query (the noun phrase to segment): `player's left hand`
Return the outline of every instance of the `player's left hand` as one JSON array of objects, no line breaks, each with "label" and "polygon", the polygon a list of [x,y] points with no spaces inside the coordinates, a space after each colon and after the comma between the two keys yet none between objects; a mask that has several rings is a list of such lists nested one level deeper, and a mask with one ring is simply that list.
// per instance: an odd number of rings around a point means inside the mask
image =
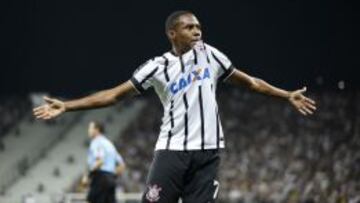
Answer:
[{"label": "player's left hand", "polygon": [[288,97],[290,103],[302,114],[306,116],[306,115],[310,115],[313,114],[316,109],[316,105],[315,101],[303,95],[306,91],[307,90],[306,87],[301,88],[303,89],[296,90],[292,92],[290,92],[289,99]]},{"label": "player's left hand", "polygon": [[84,187],[88,186],[89,182],[89,180],[88,175],[83,175],[81,179],[81,185]]}]

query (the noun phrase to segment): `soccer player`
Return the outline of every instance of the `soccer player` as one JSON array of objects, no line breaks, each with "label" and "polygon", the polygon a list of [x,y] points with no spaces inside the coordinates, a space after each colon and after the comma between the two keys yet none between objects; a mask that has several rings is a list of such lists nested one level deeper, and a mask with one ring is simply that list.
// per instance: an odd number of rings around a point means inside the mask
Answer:
[{"label": "soccer player", "polygon": [[46,104],[34,109],[34,115],[40,119],[51,119],[65,112],[86,109],[92,109],[111,105],[132,93],[141,93],[150,87],[154,88],[164,107],[164,113],[158,139],[156,144],[154,158],[147,179],[147,188],[143,195],[142,202],[176,203],[180,197],[184,203],[202,203],[214,202],[217,197],[219,183],[216,179],[219,162],[219,149],[224,148],[224,138],[216,100],[216,91],[217,83],[226,81],[230,83],[243,85],[257,92],[281,98],[289,102],[298,111],[304,115],[312,114],[316,109],[314,101],[304,95],[306,87],[293,91],[288,91],[275,87],[260,79],[251,76],[236,68],[226,56],[217,49],[203,42],[202,37],[201,26],[194,14],[188,11],[176,11],[167,18],[165,25],[166,34],[173,48],[161,56],[149,60],[138,68],[131,79],[113,88],[101,91],[92,95],[79,99],[66,101],[45,97]]},{"label": "soccer player", "polygon": [[88,165],[90,173],[85,175],[82,179],[82,184],[87,185],[88,180],[90,177],[90,188],[87,197],[88,203],[115,203],[116,201],[115,197],[116,181],[116,176],[121,175],[125,168],[125,164],[121,156],[117,151],[115,147],[111,141],[104,136],[105,129],[103,124],[97,121],[93,121],[89,123],[88,134],[91,140],[91,141],[88,153]]}]

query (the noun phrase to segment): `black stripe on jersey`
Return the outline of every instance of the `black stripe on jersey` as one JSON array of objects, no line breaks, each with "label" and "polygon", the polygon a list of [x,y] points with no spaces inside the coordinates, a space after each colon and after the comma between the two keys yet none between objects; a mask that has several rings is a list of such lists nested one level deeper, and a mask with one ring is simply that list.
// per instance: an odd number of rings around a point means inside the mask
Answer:
[{"label": "black stripe on jersey", "polygon": [[195,49],[193,49],[194,59],[194,63],[196,66],[198,62],[197,57],[197,53]]},{"label": "black stripe on jersey", "polygon": [[206,49],[206,45],[204,43],[204,48],[206,55],[207,62],[210,63],[210,61],[207,50]]},{"label": "black stripe on jersey", "polygon": [[175,127],[174,126],[174,123],[173,114],[172,110],[170,110],[171,124],[171,128]]},{"label": "black stripe on jersey", "polygon": [[168,69],[169,60],[164,56],[162,57],[165,59],[164,72],[165,78],[168,83],[170,79],[169,80]]},{"label": "black stripe on jersey", "polygon": [[140,93],[144,91],[144,89],[140,84],[135,78],[136,77],[132,77],[130,80],[134,86],[136,90]]},{"label": "black stripe on jersey", "polygon": [[216,62],[218,63],[225,73],[227,70],[225,66],[213,52],[211,50],[211,53]]},{"label": "black stripe on jersey", "polygon": [[178,58],[180,59],[181,66],[181,70],[184,74],[185,70],[185,66],[183,60],[182,55]]},{"label": "black stripe on jersey", "polygon": [[149,79],[157,72],[158,68],[157,66],[153,71],[148,74],[140,83],[140,85],[141,85]]},{"label": "black stripe on jersey", "polygon": [[171,128],[168,133],[168,138],[167,142],[166,149],[169,149],[170,143],[170,141],[172,137],[172,129],[174,126],[174,121],[173,114],[172,110],[174,105],[174,101],[172,100],[171,99],[170,113],[169,111],[171,122]]},{"label": "black stripe on jersey", "polygon": [[232,65],[226,70],[227,71],[223,73],[219,78],[220,81],[224,81],[232,74],[234,70],[234,66]]},{"label": "black stripe on jersey", "polygon": [[170,129],[168,132],[168,138],[166,146],[167,151],[168,150],[170,145],[170,141],[172,136],[172,132]]},{"label": "black stripe on jersey", "polygon": [[203,105],[202,90],[200,85],[199,87],[199,97],[200,109],[201,125],[201,149],[204,150],[205,140],[205,133],[204,116]]},{"label": "black stripe on jersey", "polygon": [[185,107],[184,123],[185,127],[184,129],[184,133],[185,137],[184,136],[184,141],[183,146],[184,144],[184,148],[185,152],[187,150],[188,128],[188,111],[187,113],[188,107],[188,103],[186,95],[186,91],[183,96],[183,100]]},{"label": "black stripe on jersey", "polygon": [[215,111],[216,115],[216,144],[218,150],[220,147],[220,133],[219,118],[218,110],[216,107],[216,113]]},{"label": "black stripe on jersey", "polygon": [[158,68],[157,66],[154,70],[147,75],[146,76],[143,80],[139,82],[135,77],[133,77],[129,80],[133,83],[135,87],[140,93],[144,91],[145,90],[142,86],[142,84],[152,77],[152,76],[157,72]]},{"label": "black stripe on jersey", "polygon": [[222,81],[228,77],[233,71],[234,67],[232,64],[227,68],[225,66],[213,52],[211,52],[211,53],[215,60],[220,66],[223,70],[224,72],[219,78],[220,81]]}]

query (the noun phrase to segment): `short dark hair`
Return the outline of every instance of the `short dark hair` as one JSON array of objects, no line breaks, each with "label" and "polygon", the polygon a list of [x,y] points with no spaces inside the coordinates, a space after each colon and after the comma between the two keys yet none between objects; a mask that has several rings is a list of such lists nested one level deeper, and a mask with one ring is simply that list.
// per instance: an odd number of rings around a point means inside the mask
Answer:
[{"label": "short dark hair", "polygon": [[167,18],[165,24],[165,32],[167,32],[171,29],[173,29],[176,25],[179,18],[184,15],[188,15],[189,14],[194,15],[191,11],[185,10],[181,10],[179,11],[175,11],[170,14]]},{"label": "short dark hair", "polygon": [[94,128],[95,128],[101,133],[105,133],[105,127],[103,123],[99,121],[92,121],[94,124]]}]

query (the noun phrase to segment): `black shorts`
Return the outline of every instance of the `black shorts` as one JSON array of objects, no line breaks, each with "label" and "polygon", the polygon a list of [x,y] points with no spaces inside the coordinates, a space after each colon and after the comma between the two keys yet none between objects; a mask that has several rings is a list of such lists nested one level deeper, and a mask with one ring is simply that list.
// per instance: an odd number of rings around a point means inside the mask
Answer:
[{"label": "black shorts", "polygon": [[87,201],[90,203],[116,203],[115,195],[116,181],[116,177],[114,174],[107,172],[99,171],[95,171],[90,174],[90,178],[91,182],[90,185],[90,189],[87,196]]},{"label": "black shorts", "polygon": [[161,150],[155,152],[154,158],[147,178],[146,189],[143,195],[142,200],[143,203],[177,203],[181,197],[183,203],[213,203],[217,197],[219,182],[216,180],[220,159],[218,150],[190,151],[186,152],[182,151],[175,151]]}]

